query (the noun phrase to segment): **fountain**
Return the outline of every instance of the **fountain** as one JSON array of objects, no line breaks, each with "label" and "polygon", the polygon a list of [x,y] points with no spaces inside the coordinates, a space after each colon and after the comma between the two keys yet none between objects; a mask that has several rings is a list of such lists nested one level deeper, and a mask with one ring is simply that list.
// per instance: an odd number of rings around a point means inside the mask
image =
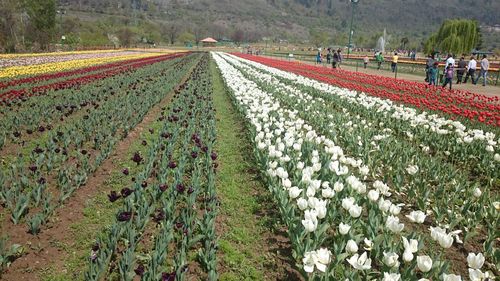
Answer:
[{"label": "fountain", "polygon": [[385,47],[387,40],[387,36],[386,29],[384,29],[383,36],[380,37],[377,42],[376,48],[383,53],[385,52]]}]

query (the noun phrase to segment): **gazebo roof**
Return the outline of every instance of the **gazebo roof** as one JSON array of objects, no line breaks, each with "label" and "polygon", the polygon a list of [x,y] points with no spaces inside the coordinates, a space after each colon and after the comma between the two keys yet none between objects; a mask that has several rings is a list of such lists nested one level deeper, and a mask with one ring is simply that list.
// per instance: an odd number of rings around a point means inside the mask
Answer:
[{"label": "gazebo roof", "polygon": [[206,38],[202,40],[201,41],[201,42],[206,43],[217,43],[218,41],[210,37],[209,37],[207,38]]}]

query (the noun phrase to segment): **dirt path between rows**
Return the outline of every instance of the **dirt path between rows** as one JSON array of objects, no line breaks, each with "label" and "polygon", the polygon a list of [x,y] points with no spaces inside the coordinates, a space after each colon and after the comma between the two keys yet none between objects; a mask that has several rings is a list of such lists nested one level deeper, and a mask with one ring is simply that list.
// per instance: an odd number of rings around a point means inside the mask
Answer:
[{"label": "dirt path between rows", "polygon": [[[127,151],[130,147],[159,115],[163,107],[169,104],[173,96],[177,86],[167,94],[163,100],[152,108],[135,128],[129,132],[128,136],[117,144],[113,153],[97,170],[88,180],[86,184],[77,190],[64,206],[56,210],[49,223],[44,227],[38,236],[34,236],[26,232],[28,227],[24,224],[17,225],[10,228],[4,234],[8,235],[10,243],[16,243],[22,245],[27,251],[25,255],[14,261],[2,276],[2,280],[40,280],[38,273],[48,267],[53,265],[58,270],[63,270],[64,263],[68,255],[68,253],[62,249],[61,245],[70,245],[74,243],[75,237],[69,236],[72,232],[71,225],[85,218],[84,209],[87,201],[103,191],[106,180],[110,177],[112,172],[122,168],[117,165],[123,157],[128,157]],[[177,85],[182,85],[189,77],[195,68],[195,64]]]},{"label": "dirt path between rows", "polygon": [[291,244],[286,235],[286,229],[279,220],[279,211],[271,195],[259,178],[259,173],[255,168],[252,152],[243,121],[233,105],[213,61],[211,68],[214,79],[214,104],[216,111],[217,142],[216,146],[219,156],[219,168],[217,174],[217,193],[220,200],[220,210],[217,217],[216,226],[219,248],[217,257],[218,265],[219,280],[279,280],[288,281],[303,280],[292,256]]}]

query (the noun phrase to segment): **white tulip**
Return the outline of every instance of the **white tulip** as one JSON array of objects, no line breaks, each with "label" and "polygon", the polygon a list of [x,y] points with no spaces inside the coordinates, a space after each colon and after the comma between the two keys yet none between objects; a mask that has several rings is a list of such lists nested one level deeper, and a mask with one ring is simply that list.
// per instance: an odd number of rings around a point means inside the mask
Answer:
[{"label": "white tulip", "polygon": [[405,250],[403,254],[403,260],[406,262],[411,262],[413,260],[414,256],[412,252],[408,250]]},{"label": "white tulip", "polygon": [[409,173],[407,174],[414,175],[419,171],[419,167],[416,165],[411,165],[407,167],[406,170]]},{"label": "white tulip", "polygon": [[326,189],[322,189],[322,197],[325,198],[330,199],[328,198],[333,198],[335,194],[334,190],[333,190],[330,188],[324,188]]},{"label": "white tulip", "polygon": [[301,194],[303,190],[297,187],[298,186],[294,186],[292,187],[288,190],[289,192],[289,196],[291,199],[295,199],[296,198]]},{"label": "white tulip", "polygon": [[423,256],[417,256],[417,265],[419,270],[425,273],[430,271],[432,268],[433,262],[431,258],[429,256],[425,255]]},{"label": "white tulip", "polygon": [[386,223],[386,227],[391,231],[395,233],[398,233],[402,231],[404,227],[404,224],[400,223],[399,218],[391,215],[387,217]]},{"label": "white tulip", "polygon": [[308,202],[304,198],[300,198],[297,200],[297,204],[300,210],[305,210],[308,206]]},{"label": "white tulip", "polygon": [[364,249],[367,251],[371,251],[373,246],[373,242],[370,240],[366,238],[364,238],[364,245],[365,243]]},{"label": "white tulip", "polygon": [[316,251],[316,260],[315,264],[319,271],[324,272],[325,272],[328,265],[331,261],[331,258],[332,252],[325,248],[320,248],[320,249]]},{"label": "white tulip", "polygon": [[469,253],[467,258],[468,266],[473,269],[481,269],[485,261],[485,258],[483,254],[481,253],[476,254],[472,253]]},{"label": "white tulip", "polygon": [[424,212],[420,211],[413,211],[408,215],[405,216],[411,221],[415,223],[422,224],[425,220],[426,216]]},{"label": "white tulip", "polygon": [[360,216],[362,212],[362,207],[356,204],[353,204],[349,209],[349,215],[350,213],[351,217],[356,218],[360,217]]},{"label": "white tulip", "polygon": [[486,151],[489,152],[494,152],[495,151],[493,146],[489,145],[486,146]]},{"label": "white tulip", "polygon": [[473,195],[477,198],[479,198],[482,194],[481,190],[479,188],[475,188],[473,192]]},{"label": "white tulip", "polygon": [[285,189],[289,189],[292,185],[291,181],[287,178],[283,179],[282,180],[282,185]]},{"label": "white tulip", "polygon": [[346,235],[349,231],[351,227],[350,225],[346,224],[345,224],[341,222],[339,226],[339,231],[342,235]]},{"label": "white tulip", "polygon": [[345,248],[347,252],[352,253],[356,253],[358,251],[358,247],[356,242],[353,240],[349,240],[347,243]]},{"label": "white tulip", "polygon": [[414,239],[412,239],[408,240],[406,237],[402,237],[403,243],[403,244],[405,251],[409,251],[412,253],[416,253],[418,250],[418,241]]},{"label": "white tulip", "polygon": [[392,205],[392,202],[388,200],[384,200],[383,198],[380,198],[379,203],[378,205],[380,210],[385,213],[386,211],[387,213]]},{"label": "white tulip", "polygon": [[384,272],[384,276],[382,280],[383,281],[400,281],[401,279],[401,275],[398,273],[390,273]]},{"label": "white tulip", "polygon": [[349,210],[353,204],[354,204],[355,200],[353,197],[350,197],[342,199],[342,206],[345,210]]},{"label": "white tulip", "polygon": [[297,169],[302,170],[304,167],[304,163],[300,161],[300,162],[297,163]]},{"label": "white tulip", "polygon": [[352,257],[347,260],[350,265],[354,268],[358,270],[367,270],[371,268],[371,259],[367,257],[367,252],[364,252],[361,256],[358,254],[353,255]]},{"label": "white tulip", "polygon": [[344,188],[344,187],[343,183],[339,182],[336,182],[334,185],[334,191],[337,192],[341,192]]},{"label": "white tulip", "polygon": [[311,273],[314,271],[315,259],[315,251],[311,251],[313,252],[306,252],[304,255],[303,261],[304,267],[304,271]]},{"label": "white tulip", "polygon": [[314,232],[317,228],[317,226],[318,222],[316,220],[304,219],[306,220],[302,220],[302,224],[307,232]]},{"label": "white tulip", "polygon": [[471,280],[472,281],[482,281],[486,279],[486,277],[484,273],[480,270],[478,269],[474,269],[470,268],[468,269],[469,273],[469,276]]},{"label": "white tulip", "polygon": [[392,215],[396,216],[399,215],[399,214],[401,210],[401,208],[396,205],[394,205],[394,204],[390,206],[389,211]]},{"label": "white tulip", "polygon": [[377,201],[380,195],[378,191],[376,190],[371,190],[368,192],[368,196],[369,200],[373,201]]},{"label": "white tulip", "polygon": [[384,252],[383,255],[384,255],[383,260],[384,264],[385,264],[390,267],[399,267],[399,260],[398,262],[399,256],[395,253],[390,252],[388,253]]},{"label": "white tulip", "polygon": [[494,156],[494,160],[498,162],[500,162],[500,154],[496,153]]}]

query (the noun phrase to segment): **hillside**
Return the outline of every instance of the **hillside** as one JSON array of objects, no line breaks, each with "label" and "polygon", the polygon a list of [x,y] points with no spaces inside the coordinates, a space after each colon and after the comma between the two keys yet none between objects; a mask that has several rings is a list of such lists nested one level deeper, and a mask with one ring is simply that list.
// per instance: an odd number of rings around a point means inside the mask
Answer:
[{"label": "hillside", "polygon": [[[241,30],[243,35],[242,41],[255,41],[264,37],[301,41],[309,39],[311,29],[329,33],[331,44],[346,44],[351,12],[350,2],[346,0],[177,0],[61,0],[61,7],[67,10],[65,17],[77,17],[86,21],[112,21],[106,24],[107,28],[124,24],[135,26],[146,24],[149,31],[154,30],[161,34],[165,26],[158,28],[158,24],[176,23],[177,35],[183,31],[193,33],[198,40],[201,36],[232,37],[236,30]],[[444,0],[440,1],[428,0],[360,0],[356,10],[354,41],[359,46],[372,47],[384,29],[392,36],[392,45],[397,46],[403,37],[409,37],[411,47],[418,47],[423,39],[438,28],[442,21],[448,18],[470,18],[477,19],[481,25],[490,26],[500,23],[500,0]],[[487,32],[484,28],[484,47],[491,49],[500,48],[500,33]]]}]

